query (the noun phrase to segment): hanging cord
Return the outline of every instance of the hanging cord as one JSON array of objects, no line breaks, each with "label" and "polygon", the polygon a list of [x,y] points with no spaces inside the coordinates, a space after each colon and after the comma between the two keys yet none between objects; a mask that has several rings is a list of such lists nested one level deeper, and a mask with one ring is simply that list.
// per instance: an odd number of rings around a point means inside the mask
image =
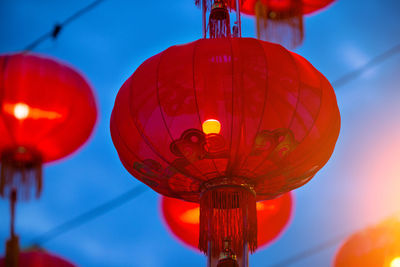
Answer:
[{"label": "hanging cord", "polygon": [[344,75],[331,83],[334,88],[340,87],[345,85],[357,78],[368,70],[382,63],[388,59],[394,56],[400,52],[400,43],[396,45],[387,50],[368,61],[367,63],[352,71]]},{"label": "hanging cord", "polygon": [[145,192],[148,191],[148,187],[142,185],[138,185],[132,189],[127,192],[120,195],[113,199],[102,204],[67,221],[32,239],[30,243],[33,245],[42,245],[47,242],[59,236],[60,235],[91,221],[98,217],[107,213],[111,211],[136,198]]},{"label": "hanging cord", "polygon": [[45,33],[29,44],[22,50],[25,52],[31,51],[33,50],[39,45],[46,40],[50,38],[54,40],[58,37],[59,34],[65,26],[76,20],[85,14],[93,9],[101,3],[105,1],[106,0],[96,0],[87,6],[79,10],[75,13],[73,14],[62,22],[54,25],[52,30],[48,32]]},{"label": "hanging cord", "polygon": [[16,189],[13,189],[10,193],[10,238],[6,243],[6,255],[5,259],[7,267],[18,267],[19,249],[19,239],[17,235],[15,233],[15,209],[17,198],[17,194]]}]

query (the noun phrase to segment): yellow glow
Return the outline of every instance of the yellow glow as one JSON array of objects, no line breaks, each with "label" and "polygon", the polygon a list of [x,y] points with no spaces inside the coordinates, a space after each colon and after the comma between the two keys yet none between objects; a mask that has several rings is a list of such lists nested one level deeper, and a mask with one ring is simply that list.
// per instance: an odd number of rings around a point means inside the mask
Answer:
[{"label": "yellow glow", "polygon": [[199,224],[199,218],[200,214],[199,207],[196,208],[192,209],[191,209],[187,211],[180,216],[180,218],[183,222],[191,224]]},{"label": "yellow glow", "polygon": [[13,112],[15,117],[20,120],[26,119],[29,115],[29,110],[30,112],[29,106],[23,103],[18,103],[14,105],[14,109]]},{"label": "yellow glow", "polygon": [[219,121],[214,119],[209,119],[205,121],[204,121],[202,125],[202,129],[205,134],[219,134],[221,130],[221,125]]},{"label": "yellow glow", "polygon": [[259,211],[265,210],[269,210],[271,211],[276,209],[276,205],[274,204],[263,202],[257,202],[256,205],[256,210]]},{"label": "yellow glow", "polygon": [[20,103],[12,104],[7,103],[3,105],[3,110],[10,115],[14,116],[15,118],[19,120],[32,119],[58,119],[62,117],[62,114],[59,113],[54,111],[49,111],[36,108],[33,108],[24,103]]},{"label": "yellow glow", "polygon": [[400,257],[397,257],[393,259],[390,265],[390,267],[400,267]]}]

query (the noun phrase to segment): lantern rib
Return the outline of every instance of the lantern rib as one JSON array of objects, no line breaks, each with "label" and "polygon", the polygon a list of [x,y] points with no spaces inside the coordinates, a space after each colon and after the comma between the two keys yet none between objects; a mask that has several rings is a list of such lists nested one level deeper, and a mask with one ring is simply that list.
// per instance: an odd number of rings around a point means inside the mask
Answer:
[{"label": "lantern rib", "polygon": [[[127,145],[125,141],[122,137],[118,128],[118,126],[116,126],[116,133],[120,138],[121,142],[127,150],[130,153],[139,161],[149,168],[150,168],[155,172],[161,176],[161,174],[153,169],[143,160]],[[121,161],[124,165],[124,161],[121,160]],[[148,186],[150,186],[149,184]]]},{"label": "lantern rib", "polygon": [[[137,124],[137,122],[136,121],[132,121],[134,122],[134,125],[140,135],[143,139],[143,140],[146,144],[151,150],[156,155],[166,163],[171,166],[172,166],[172,163],[170,162],[161,155],[155,148],[144,134],[144,133]],[[177,168],[183,174],[188,177],[200,181],[198,182],[202,182],[204,181],[188,173],[184,170],[174,167]],[[129,93],[131,94],[131,90]],[[141,160],[142,162],[144,161],[142,160]]]},{"label": "lantern rib", "polygon": [[301,76],[299,70],[298,70],[296,61],[292,55],[288,50],[284,49],[282,50],[290,57],[294,67],[295,67],[297,75],[298,81],[299,81],[298,86],[297,100],[295,108],[292,115],[291,120],[288,125],[288,129],[291,129],[292,124],[294,120],[300,101],[301,85]]},{"label": "lantern rib", "polygon": [[[232,85],[231,92],[232,90],[231,96],[232,94],[231,105],[231,117],[232,115],[231,121],[230,140],[229,149],[230,153],[232,153],[232,149],[234,124],[234,114],[233,116],[234,108],[234,68],[234,59],[232,43],[230,39],[228,39],[229,41],[230,46],[231,50],[231,57],[232,65],[231,69]],[[226,167],[226,171],[225,175],[228,176],[232,175],[231,174],[231,167],[232,161],[231,163],[231,159],[229,156],[229,160]]]},{"label": "lantern rib", "polygon": [[[262,123],[264,118],[265,109],[267,102],[268,94],[269,90],[268,85],[268,72],[266,72],[265,94],[262,111],[261,112],[261,116],[259,116],[260,119],[257,128],[257,130],[253,139],[252,145],[251,147],[253,148],[255,144],[256,137],[259,132],[261,128]],[[243,162],[241,166],[245,166],[248,160],[251,153],[251,150],[250,150]],[[265,64],[265,69],[268,69],[268,64],[267,60],[266,55],[267,54],[263,53],[263,56]],[[264,51],[264,48],[259,41],[256,41],[259,45],[262,51]]]},{"label": "lantern rib", "polygon": [[[165,127],[172,142],[174,142],[176,141],[173,137],[167,124],[165,118],[163,110],[161,104],[159,96],[159,85],[158,87],[159,79],[159,71],[161,62],[165,52],[169,50],[168,48],[167,50],[165,50],[161,53],[159,61],[157,65],[156,72],[156,83],[155,87],[156,91],[158,105],[162,120]],[[200,183],[207,179],[206,178],[201,171],[196,165],[192,164],[192,163],[182,152],[182,155],[190,164],[193,168],[197,170],[201,177],[205,178],[204,180],[202,179],[197,179],[199,178],[195,179],[201,182]],[[168,164],[171,165],[171,163]]]},{"label": "lantern rib", "polygon": [[[293,120],[296,109],[297,111],[298,102],[299,104],[300,87],[300,83],[299,81],[296,105],[293,111],[293,113],[291,117],[291,121],[288,125],[287,128],[290,129],[290,126]],[[252,172],[255,173],[267,160],[270,155],[268,153],[255,168],[253,168]],[[288,51],[281,46],[280,45],[281,50],[288,54],[290,57],[293,63],[293,66],[296,66],[295,60],[294,59]],[[262,175],[257,176],[256,180],[255,178],[256,184],[258,184],[258,182],[261,178],[266,176],[266,174],[262,174]],[[300,75],[300,74],[297,68],[295,68],[297,73],[298,78],[300,82]],[[281,119],[281,125],[285,125],[284,124]],[[278,118],[281,118],[281,116],[278,116]],[[273,110],[276,112],[274,108]]]},{"label": "lantern rib", "polygon": [[[156,155],[167,164],[171,165],[171,162],[170,162],[161,155],[154,147],[137,124],[136,120],[135,122],[134,120],[133,123],[138,132],[142,138],[143,140],[150,149]],[[180,169],[180,171],[188,177],[195,179],[202,182],[202,180],[191,175],[187,173],[186,172],[186,171]],[[130,90],[130,98],[132,92]],[[141,162],[142,161],[143,162],[144,161],[139,158]]]},{"label": "lantern rib", "polygon": [[[202,122],[200,116],[200,111],[198,103],[197,90],[197,88],[195,78],[195,66],[196,50],[199,42],[201,42],[201,40],[200,40],[196,42],[195,42],[192,55],[192,73],[193,85],[193,89],[195,101],[196,109],[199,121],[200,128],[201,128]],[[217,167],[215,162],[214,159],[211,159],[216,171],[220,177],[222,175]]]}]

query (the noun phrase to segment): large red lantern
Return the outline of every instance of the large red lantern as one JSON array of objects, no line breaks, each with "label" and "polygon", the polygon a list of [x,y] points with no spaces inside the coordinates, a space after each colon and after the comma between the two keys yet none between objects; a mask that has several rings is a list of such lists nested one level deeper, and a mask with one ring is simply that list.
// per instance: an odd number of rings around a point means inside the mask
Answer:
[{"label": "large red lantern", "polygon": [[[162,216],[168,228],[173,234],[178,239],[190,247],[196,250],[198,249],[199,233],[199,225],[200,209],[199,204],[180,200],[175,198],[162,197],[160,202]],[[268,200],[257,202],[256,208],[257,212],[257,232],[258,248],[268,245],[282,233],[289,223],[293,210],[293,199],[291,194],[287,193],[282,196],[272,200]]]},{"label": "large red lantern", "polygon": [[[19,266],[24,267],[75,267],[75,265],[60,257],[49,253],[41,249],[34,249],[21,252],[18,257]],[[6,263],[6,258],[0,258],[0,267],[9,267]]]},{"label": "large red lantern", "polygon": [[293,48],[301,44],[304,36],[304,26],[303,19],[304,15],[310,15],[325,8],[334,2],[336,0],[237,0],[196,0],[196,4],[199,5],[204,1],[208,8],[212,10],[212,4],[216,1],[222,1],[228,6],[236,9],[236,2],[241,3],[240,12],[244,14],[256,17],[256,24],[257,38],[282,44],[288,47]]},{"label": "large red lantern", "polygon": [[396,267],[400,267],[400,216],[389,219],[375,226],[370,227],[351,236],[343,243],[336,255],[334,262],[334,267],[352,267],[367,266]]},{"label": "large red lantern", "polygon": [[18,251],[18,238],[14,232],[14,217],[16,200],[21,198],[28,199],[33,192],[38,198],[42,188],[42,164],[63,158],[76,150],[88,139],[96,122],[97,112],[95,99],[91,88],[83,76],[71,67],[51,59],[36,55],[20,53],[20,54],[0,55],[0,161],[1,165],[0,178],[0,196],[10,198],[11,208],[11,237],[6,246],[7,256],[10,261],[10,266],[16,266]]},{"label": "large red lantern", "polygon": [[256,201],[271,199],[306,184],[329,159],[333,151],[340,130],[340,117],[333,89],[325,77],[303,58],[278,45],[250,38],[218,38],[214,39],[203,39],[184,45],[174,46],[145,61],[121,88],[116,99],[111,119],[111,134],[121,161],[132,175],[161,194],[200,204],[200,228],[199,247],[201,251],[217,255],[226,248],[227,240],[233,253],[240,255],[246,242],[252,252],[257,248],[257,228]]}]

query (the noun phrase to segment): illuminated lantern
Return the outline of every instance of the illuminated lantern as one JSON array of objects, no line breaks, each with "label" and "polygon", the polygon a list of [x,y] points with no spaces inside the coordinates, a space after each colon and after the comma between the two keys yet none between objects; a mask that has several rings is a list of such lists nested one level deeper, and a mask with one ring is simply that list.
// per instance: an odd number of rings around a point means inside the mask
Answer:
[{"label": "illuminated lantern", "polygon": [[76,150],[88,139],[96,122],[97,112],[95,99],[91,88],[85,79],[75,70],[69,66],[51,59],[36,55],[19,53],[21,54],[8,54],[0,56],[0,161],[1,165],[0,178],[0,195],[5,198],[9,198],[11,203],[11,238],[7,243],[7,250],[10,257],[15,259],[18,251],[18,239],[14,232],[14,214],[15,204],[18,199],[28,199],[33,192],[38,198],[42,188],[42,165],[63,158]]},{"label": "illuminated lantern", "polygon": [[254,252],[257,247],[257,228],[256,201],[272,199],[307,183],[330,158],[339,134],[340,116],[334,91],[327,79],[302,57],[289,51],[278,45],[251,38],[218,38],[199,40],[185,45],[173,46],[145,61],[123,85],[117,96],[110,123],[112,138],[122,163],[132,175],[162,195],[200,204],[199,249],[209,255],[219,255],[225,248],[225,241],[229,240],[232,253],[241,255],[246,242],[250,251]]},{"label": "illuminated lantern", "polygon": [[0,136],[1,170],[0,193],[3,197],[8,196],[12,189],[17,189],[19,197],[28,197],[34,186],[38,197],[42,188],[41,173],[42,164],[60,159],[70,154],[82,145],[89,137],[95,124],[97,113],[95,100],[91,88],[82,75],[69,66],[51,59],[36,55],[27,54],[0,55]]},{"label": "illuminated lantern", "polygon": [[[188,202],[173,198],[163,197],[161,199],[161,211],[165,222],[169,229],[173,234],[177,238],[190,247],[197,250],[198,249],[199,233],[199,224],[200,208],[198,203]],[[258,248],[265,246],[274,240],[281,234],[288,224],[293,210],[293,202],[291,194],[289,193],[272,200],[268,200],[257,202],[256,208],[257,212],[257,221],[258,223],[257,230]]]},{"label": "illuminated lantern", "polygon": [[[49,253],[41,249],[32,249],[34,250],[29,250],[19,253],[19,266],[24,267],[75,267],[75,265],[58,256]],[[0,258],[0,267],[7,267],[5,258]]]},{"label": "illuminated lantern", "polygon": [[[304,35],[304,31],[303,16],[312,14],[325,8],[334,2],[334,0],[239,0],[241,4],[240,13],[256,17],[256,24],[257,38],[273,42],[277,42],[290,48],[294,48],[302,43]],[[218,1],[222,1],[227,5],[233,8],[236,8],[236,0],[216,0]],[[214,1],[212,0],[205,0],[206,4],[209,9]],[[200,6],[201,0],[196,0],[196,4]]]},{"label": "illuminated lantern", "polygon": [[400,216],[389,219],[375,226],[370,227],[351,236],[344,242],[337,253],[334,262],[334,267],[350,267],[369,266],[392,267],[400,267]]}]

